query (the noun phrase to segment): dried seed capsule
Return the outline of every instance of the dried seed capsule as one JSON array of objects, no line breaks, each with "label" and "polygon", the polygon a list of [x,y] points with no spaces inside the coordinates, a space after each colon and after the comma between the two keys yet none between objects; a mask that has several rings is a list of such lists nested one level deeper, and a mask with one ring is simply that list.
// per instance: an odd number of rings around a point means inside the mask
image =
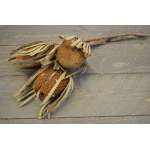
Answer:
[{"label": "dried seed capsule", "polygon": [[[54,86],[59,78],[63,72],[62,70],[58,70],[58,71],[53,70],[52,66],[46,69],[46,70],[39,74],[33,83],[32,89],[33,88],[36,92],[40,91],[40,92],[39,96],[42,101],[46,96],[47,96],[49,92]],[[58,86],[54,92],[52,96],[53,97],[59,96],[59,95],[66,87],[69,81],[69,78],[65,78],[67,79],[64,79],[60,82]]]},{"label": "dried seed capsule", "polygon": [[[22,68],[28,68],[36,66],[40,66],[41,64],[41,62],[45,56],[49,53],[54,49],[56,45],[55,44],[51,44],[40,41],[36,42],[30,43],[29,44],[19,47],[18,49],[13,51],[11,54],[10,58],[8,59],[11,61],[13,61],[13,63]],[[54,55],[54,53],[51,53],[51,59]]]},{"label": "dried seed capsule", "polygon": [[64,68],[69,69],[76,69],[82,66],[86,61],[87,57],[91,55],[91,49],[88,43],[86,43],[80,40],[79,38],[75,37],[72,36],[71,39],[68,37],[64,38],[64,41],[62,43],[57,49],[56,55],[56,59],[60,65]]},{"label": "dried seed capsule", "polygon": [[69,95],[73,89],[73,81],[72,77],[68,76],[66,76],[66,72],[60,69],[58,70],[54,70],[52,65],[41,69],[25,83],[25,84],[19,91],[17,95],[18,96],[18,100],[16,101],[20,102],[20,106],[23,106],[28,103],[32,100],[36,98],[39,98],[42,102],[41,106],[42,105],[41,109],[39,113],[39,118],[44,118],[48,114],[46,113],[55,111],[60,105]]}]

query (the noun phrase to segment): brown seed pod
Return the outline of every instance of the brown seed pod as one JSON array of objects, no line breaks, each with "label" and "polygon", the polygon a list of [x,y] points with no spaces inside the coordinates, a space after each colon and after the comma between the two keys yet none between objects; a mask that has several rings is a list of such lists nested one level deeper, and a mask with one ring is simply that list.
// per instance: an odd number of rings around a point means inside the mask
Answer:
[{"label": "brown seed pod", "polygon": [[41,69],[27,81],[23,87],[21,88],[17,94],[18,99],[16,100],[21,104],[18,106],[23,106],[30,102],[31,101],[36,98],[39,98],[42,102],[41,106],[42,105],[41,109],[39,113],[39,118],[45,118],[48,113],[51,112],[55,111],[60,105],[70,94],[73,89],[73,81],[72,77],[66,75],[66,72],[60,69],[58,70],[54,70],[52,65]]},{"label": "brown seed pod", "polygon": [[[40,92],[39,96],[42,101],[46,96],[47,96],[49,92],[54,86],[59,78],[63,72],[62,70],[58,70],[58,71],[53,70],[52,66],[51,66],[45,70],[37,76],[37,77],[33,83],[32,89],[33,88],[36,92],[40,91]],[[60,82],[58,86],[54,92],[52,96],[55,97],[59,96],[59,95],[66,87],[69,81],[69,78],[65,78],[67,79],[64,79]]]},{"label": "brown seed pod", "polygon": [[78,38],[73,36],[69,37],[60,37],[63,38],[63,42],[62,43],[57,49],[56,55],[56,59],[60,65],[64,68],[69,69],[76,69],[81,67],[86,61],[87,57],[91,55],[91,49],[89,44],[82,41]]},{"label": "brown seed pod", "polygon": [[37,42],[30,43],[20,47],[16,50],[14,50],[11,54],[10,59],[9,57],[9,61],[11,61],[18,66],[22,68],[28,68],[38,66],[42,65],[41,64],[41,62],[48,54],[51,55],[51,59],[54,55],[53,49],[54,50],[56,46],[55,44],[51,44],[40,41],[39,41]]}]

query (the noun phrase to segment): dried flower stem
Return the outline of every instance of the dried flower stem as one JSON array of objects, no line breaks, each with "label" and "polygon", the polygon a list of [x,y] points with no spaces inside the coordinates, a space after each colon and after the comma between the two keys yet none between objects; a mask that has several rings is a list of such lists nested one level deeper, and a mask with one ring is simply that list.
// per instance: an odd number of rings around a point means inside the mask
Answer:
[{"label": "dried flower stem", "polygon": [[90,44],[90,46],[103,45],[104,45],[111,42],[116,42],[128,40],[135,39],[144,39],[150,36],[145,34],[139,33],[127,33],[123,34],[120,34],[112,36],[105,37],[95,38],[87,40],[84,41]]}]

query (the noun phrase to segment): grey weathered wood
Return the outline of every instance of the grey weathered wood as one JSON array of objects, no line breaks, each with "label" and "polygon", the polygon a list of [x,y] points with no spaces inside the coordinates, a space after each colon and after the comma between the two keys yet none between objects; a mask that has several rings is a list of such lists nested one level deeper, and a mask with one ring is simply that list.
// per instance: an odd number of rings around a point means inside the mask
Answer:
[{"label": "grey weathered wood", "polygon": [[[76,85],[75,89],[73,93],[64,104],[57,112],[53,114],[53,117],[73,117],[96,116],[107,116],[130,115],[141,115],[150,114],[150,73],[146,74],[131,74],[97,75],[86,75],[80,78],[76,79]],[[25,79],[21,76],[13,76],[9,77],[5,76],[6,77],[2,77],[0,89],[1,93],[0,98],[0,118],[35,118],[37,114],[39,107],[39,102],[37,101],[27,106],[22,109],[17,109],[15,101],[15,98],[12,97],[12,95],[21,85]]]},{"label": "grey weathered wood", "polygon": [[0,123],[3,124],[17,124],[15,123],[22,124],[51,124],[49,123],[54,124],[58,123],[61,124],[67,123],[76,124],[89,124],[93,123],[98,124],[102,123],[103,124],[109,123],[110,124],[115,124],[117,123],[122,124],[123,123],[130,124],[128,123],[133,124],[137,123],[140,124],[150,124],[150,116],[117,116],[119,117],[115,116],[117,117],[91,117],[75,118],[57,118],[47,119],[41,120],[32,118],[28,119],[17,119],[13,118],[7,119],[0,119]]},{"label": "grey weathered wood", "polygon": [[54,115],[54,116],[59,117],[65,117],[69,116],[72,117],[81,116],[79,117],[86,116],[106,116],[127,115],[131,115],[149,114],[150,112],[149,110],[150,106],[149,100],[150,94],[150,74],[120,74],[116,75],[89,75],[81,77],[77,82],[76,81],[77,86],[74,92],[62,108],[57,111]]},{"label": "grey weathered wood", "polygon": [[28,107],[19,108],[17,105],[16,100],[16,98],[14,96],[15,92],[20,89],[20,88],[23,84],[25,82],[26,78],[21,76],[2,76],[4,77],[0,77],[1,78],[0,89],[1,92],[0,97],[0,118],[9,118],[13,117],[20,118],[24,118],[29,117],[27,118],[37,117],[37,113],[39,109],[39,101],[34,101],[28,105]]},{"label": "grey weathered wood", "polygon": [[[6,61],[2,61],[8,57],[9,52],[25,42],[29,42],[37,40],[56,40],[58,35],[62,34],[69,35],[75,34],[80,36],[84,39],[115,34],[125,32],[140,32],[150,34],[150,26],[0,26],[0,81],[0,123],[149,123],[150,121],[149,114],[150,116],[150,48],[150,39],[144,40],[136,40],[123,42],[113,43],[104,46],[98,47],[93,50],[93,54],[91,58],[89,58],[88,63],[87,74],[80,78],[76,78],[76,86],[74,92],[64,105],[54,114],[52,115],[53,119],[51,120],[37,120],[36,118],[39,107],[39,101],[35,101],[29,105],[21,109],[16,108],[15,98],[12,95],[23,83],[27,79],[24,70],[19,70]],[[27,72],[31,74],[30,71]]]},{"label": "grey weathered wood", "polygon": [[37,26],[1,26],[0,31],[0,36],[1,34],[0,40],[0,44],[3,45],[8,45],[13,44],[11,45],[21,44],[25,42],[28,42],[36,40],[44,40],[49,41],[54,39],[55,40],[57,39],[58,35],[76,35],[80,36],[85,39],[100,36],[104,36],[112,34],[120,33],[125,32],[139,32],[146,33],[146,34],[150,33],[150,29],[149,26],[87,26],[89,25],[85,26],[80,25],[76,26],[57,26],[39,26],[35,25]]},{"label": "grey weathered wood", "polygon": [[150,39],[143,41],[137,40],[136,43],[131,43],[136,41],[128,42],[130,41],[116,43],[110,44],[100,47],[93,49],[93,53],[91,57],[89,57],[88,62],[88,72],[91,73],[123,73],[146,72],[150,72]]}]

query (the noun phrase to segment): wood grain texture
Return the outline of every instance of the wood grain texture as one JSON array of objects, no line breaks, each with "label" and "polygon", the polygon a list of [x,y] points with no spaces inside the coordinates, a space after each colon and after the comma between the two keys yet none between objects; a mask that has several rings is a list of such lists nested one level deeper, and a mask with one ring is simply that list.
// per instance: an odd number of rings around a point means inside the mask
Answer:
[{"label": "wood grain texture", "polygon": [[[150,114],[150,73],[146,74],[132,74],[98,75],[100,74],[94,75],[85,75],[80,78],[76,78],[76,85],[75,89],[73,93],[64,104],[57,112],[52,115],[54,117],[73,117],[96,116],[107,116],[130,115],[141,115]],[[1,93],[0,97],[1,101],[0,110],[0,118],[27,118],[31,117],[36,118],[39,107],[39,102],[35,101],[29,105],[21,109],[17,109],[14,96],[12,97],[13,93],[18,89],[25,80],[24,76],[13,76],[9,77],[5,76],[6,77],[2,77],[1,85],[0,89]]]},{"label": "wood grain texture", "polygon": [[133,124],[137,123],[144,124],[150,124],[150,116],[117,116],[113,117],[91,117],[73,118],[57,118],[47,119],[41,120],[33,118],[27,119],[29,118],[23,119],[14,119],[16,118],[8,119],[0,119],[0,123],[3,124],[64,124],[68,123],[73,124],[105,124],[126,124]]},{"label": "wood grain texture", "polygon": [[13,94],[16,90],[20,88],[30,74],[31,75],[34,71],[29,70],[27,71],[18,69],[6,61],[12,49],[17,48],[20,44],[37,40],[54,41],[56,40],[58,35],[70,35],[75,34],[80,36],[84,39],[102,36],[106,36],[118,33],[131,32],[140,32],[150,34],[150,26],[0,26],[0,80],[1,78],[0,87],[0,123],[150,123],[149,114],[150,116],[150,39],[142,40],[136,40],[114,43],[94,48],[93,51],[92,57],[88,59],[87,73],[80,78],[79,76],[75,78],[76,86],[74,92],[58,111],[52,115],[52,119],[48,120],[38,120],[36,119],[39,108],[39,101],[35,101],[29,105],[21,109],[17,108]]},{"label": "wood grain texture", "polygon": [[21,44],[25,42],[29,42],[37,40],[42,40],[49,41],[58,39],[58,36],[61,35],[76,35],[82,37],[83,39],[87,39],[95,37],[112,35],[113,34],[125,33],[134,32],[149,34],[150,33],[150,29],[149,26],[104,26],[99,26],[95,25],[91,26],[87,25],[82,26],[82,25],[75,26],[61,25],[63,26],[58,25],[46,26],[25,26],[21,25],[23,26],[1,26],[0,31],[0,36],[1,34],[0,40],[0,44],[3,45],[12,45]]}]

